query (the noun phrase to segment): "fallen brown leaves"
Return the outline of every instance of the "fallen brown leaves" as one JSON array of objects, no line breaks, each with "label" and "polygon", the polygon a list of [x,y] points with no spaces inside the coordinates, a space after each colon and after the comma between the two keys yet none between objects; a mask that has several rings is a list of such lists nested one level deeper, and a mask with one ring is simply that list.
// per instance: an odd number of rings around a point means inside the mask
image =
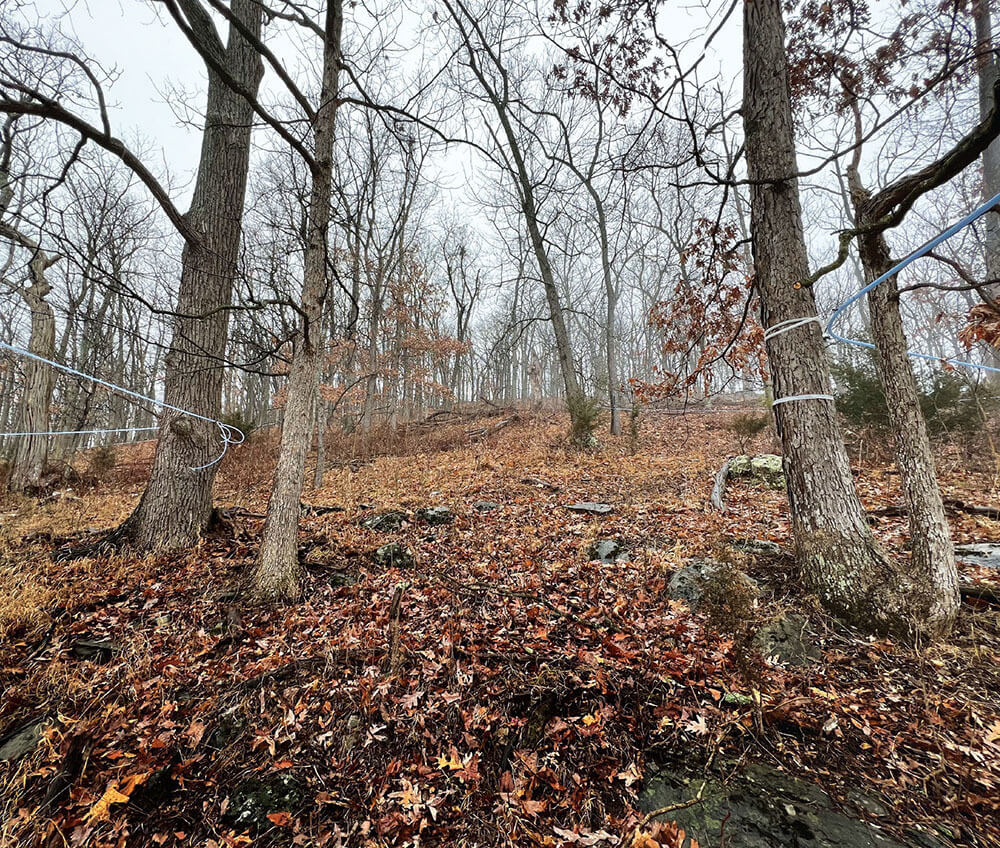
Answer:
[{"label": "fallen brown leaves", "polygon": [[[654,422],[635,456],[617,439],[595,454],[567,453],[558,442],[562,424],[526,418],[478,444],[334,469],[308,502],[345,510],[303,516],[302,543],[308,571],[305,599],[299,605],[246,609],[231,598],[254,555],[260,521],[235,517],[235,534],[214,536],[183,556],[53,563],[49,554],[70,527],[111,526],[127,512],[132,499],[108,491],[38,509],[23,501],[6,510],[1,557],[12,570],[3,589],[33,606],[22,614],[7,613],[2,654],[0,732],[43,716],[44,740],[33,755],[0,767],[5,789],[2,838],[10,844],[131,845],[400,845],[679,846],[684,839],[675,826],[646,821],[635,805],[647,761],[682,759],[694,774],[707,763],[759,758],[815,780],[843,800],[860,781],[892,811],[883,826],[945,822],[954,833],[996,845],[1000,763],[996,612],[966,613],[953,640],[923,651],[851,637],[809,607],[783,559],[742,562],[768,589],[761,616],[791,604],[809,613],[825,654],[822,663],[801,670],[745,659],[740,640],[710,631],[665,589],[673,568],[735,536],[789,543],[783,493],[733,486],[724,516],[706,510],[713,472],[731,448],[718,415]],[[236,454],[220,477],[220,500],[259,513],[267,494]],[[251,780],[276,785],[295,787],[252,822],[234,819],[237,791]],[[898,502],[893,476],[879,466],[858,477],[868,504]],[[369,552],[395,540],[417,553],[413,569],[378,568]],[[621,539],[633,553],[628,563],[589,562],[585,551],[597,537]],[[374,511],[402,508],[409,518],[395,533],[373,532],[358,522]],[[995,537],[999,526],[986,516],[955,516],[957,534],[967,539]],[[71,645],[84,638],[118,645],[106,662],[74,660]],[[981,501],[985,477],[949,476],[949,496]],[[450,505],[456,521],[432,527],[415,516],[416,507]],[[578,516],[560,507],[575,500],[611,503],[608,517]],[[886,516],[877,530],[890,544],[903,540],[906,519]],[[478,499],[499,503],[497,511],[476,512]],[[28,544],[23,538],[46,528],[53,536]]]}]

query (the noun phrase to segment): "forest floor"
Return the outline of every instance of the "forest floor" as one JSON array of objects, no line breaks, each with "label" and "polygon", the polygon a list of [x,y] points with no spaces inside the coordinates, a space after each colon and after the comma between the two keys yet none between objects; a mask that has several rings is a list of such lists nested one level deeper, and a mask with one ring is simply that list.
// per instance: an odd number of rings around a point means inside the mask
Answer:
[{"label": "forest floor", "polygon": [[[861,637],[824,615],[794,577],[785,493],[748,480],[731,482],[724,514],[707,505],[715,473],[727,457],[741,452],[723,414],[650,415],[638,440],[605,437],[593,453],[567,450],[562,419],[529,415],[473,443],[458,425],[411,437],[394,454],[345,461],[346,445],[331,445],[339,464],[306,497],[302,519],[301,550],[307,573],[302,602],[261,608],[241,605],[237,594],[257,549],[273,459],[273,439],[262,434],[226,458],[216,489],[229,518],[194,551],[140,558],[117,554],[63,562],[58,552],[117,524],[137,502],[151,447],[119,449],[119,463],[96,487],[53,498],[0,501],[0,692],[0,844],[7,846],[439,845],[682,846],[686,826],[704,845],[1000,845],[1000,608],[986,601],[965,602],[955,632],[940,644],[915,646]],[[939,470],[947,499],[995,505],[1000,495],[992,459],[971,460],[945,444]],[[750,823],[720,813],[708,833],[696,810],[755,768],[774,782]],[[898,479],[883,451],[867,450],[855,476],[866,507],[873,512],[900,502]],[[700,557],[717,560],[717,590],[694,613],[669,585],[677,572]],[[804,639],[803,655],[782,659],[760,646],[760,627],[791,621]],[[819,831],[811,805],[830,802],[833,815],[864,823],[868,837],[836,843]],[[1000,521],[956,510],[951,514],[956,542],[1000,541]],[[898,552],[905,546],[906,518],[884,514],[872,518],[879,539]],[[591,560],[591,543],[614,540],[629,552],[627,562]],[[374,560],[373,551],[393,541],[414,554],[415,562]],[[651,788],[657,770],[675,784],[678,800],[657,803]],[[607,515],[571,513],[565,506],[582,500],[610,504]],[[362,520],[397,509],[395,528],[370,530]],[[418,509],[448,506],[454,519],[437,525]],[[999,573],[962,565],[964,577],[984,584]],[[769,452],[773,438],[763,434],[749,452]],[[762,816],[782,819],[769,842]],[[775,543],[738,551],[741,538]],[[672,807],[651,822],[649,806]]]}]

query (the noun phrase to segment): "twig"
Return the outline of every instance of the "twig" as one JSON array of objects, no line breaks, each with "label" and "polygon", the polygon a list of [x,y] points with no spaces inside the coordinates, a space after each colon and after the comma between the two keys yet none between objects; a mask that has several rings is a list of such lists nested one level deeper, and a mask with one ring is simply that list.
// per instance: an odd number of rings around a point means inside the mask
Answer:
[{"label": "twig", "polygon": [[389,672],[392,677],[398,676],[401,667],[400,634],[401,600],[405,584],[401,583],[396,586],[391,602],[389,614],[390,623],[389,628],[390,633],[389,644]]},{"label": "twig", "polygon": [[700,788],[695,796],[689,800],[668,805],[652,811],[643,818],[638,827],[642,829],[654,819],[667,813],[693,806],[701,802],[704,790],[708,782],[707,780],[703,780]]}]

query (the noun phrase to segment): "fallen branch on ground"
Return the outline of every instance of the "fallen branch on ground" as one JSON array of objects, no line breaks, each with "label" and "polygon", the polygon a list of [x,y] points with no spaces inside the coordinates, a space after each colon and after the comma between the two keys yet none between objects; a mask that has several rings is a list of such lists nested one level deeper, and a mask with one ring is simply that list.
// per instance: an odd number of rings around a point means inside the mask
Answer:
[{"label": "fallen branch on ground", "polygon": [[721,512],[725,512],[724,497],[732,459],[727,459],[720,469],[716,476],[710,500],[712,507]]}]

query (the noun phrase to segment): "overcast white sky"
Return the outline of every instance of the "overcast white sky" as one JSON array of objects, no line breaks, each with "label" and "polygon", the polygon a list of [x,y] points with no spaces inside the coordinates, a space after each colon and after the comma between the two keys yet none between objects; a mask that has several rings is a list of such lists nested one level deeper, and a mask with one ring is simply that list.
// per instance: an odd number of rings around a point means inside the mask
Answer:
[{"label": "overcast white sky", "polygon": [[115,132],[128,140],[138,134],[163,156],[175,178],[183,179],[192,172],[197,163],[199,138],[195,130],[182,126],[166,101],[166,97],[173,85],[195,93],[198,109],[203,107],[205,80],[204,67],[172,22],[161,20],[152,4],[143,0],[79,0],[75,2],[60,0],[43,0],[39,9],[54,15],[63,14],[61,27],[80,42],[91,57],[97,59],[106,70],[115,69],[120,75],[108,94],[114,109]]},{"label": "overcast white sky", "polygon": [[[185,101],[199,111],[203,108],[206,82],[203,64],[167,16],[150,0],[40,0],[38,8],[44,14],[61,17],[61,27],[84,47],[85,52],[107,70],[116,69],[119,77],[109,91],[115,133],[131,142],[138,134],[153,155],[165,161],[175,187],[176,200],[183,206],[197,161],[200,137],[196,128],[184,125],[177,115]],[[727,82],[739,79],[742,29],[738,12],[731,17],[701,70],[703,78],[713,77],[722,66]],[[662,32],[678,42],[692,38],[698,42],[710,18],[700,0],[685,3],[669,3],[663,12]],[[434,9],[434,0],[414,4],[414,17],[427,18],[421,11]],[[466,163],[438,163],[454,176],[467,169]],[[379,16],[379,5],[398,9],[398,3],[366,3],[367,12]],[[723,0],[710,0],[711,12],[716,12]],[[452,155],[468,161],[468,151]]]}]

